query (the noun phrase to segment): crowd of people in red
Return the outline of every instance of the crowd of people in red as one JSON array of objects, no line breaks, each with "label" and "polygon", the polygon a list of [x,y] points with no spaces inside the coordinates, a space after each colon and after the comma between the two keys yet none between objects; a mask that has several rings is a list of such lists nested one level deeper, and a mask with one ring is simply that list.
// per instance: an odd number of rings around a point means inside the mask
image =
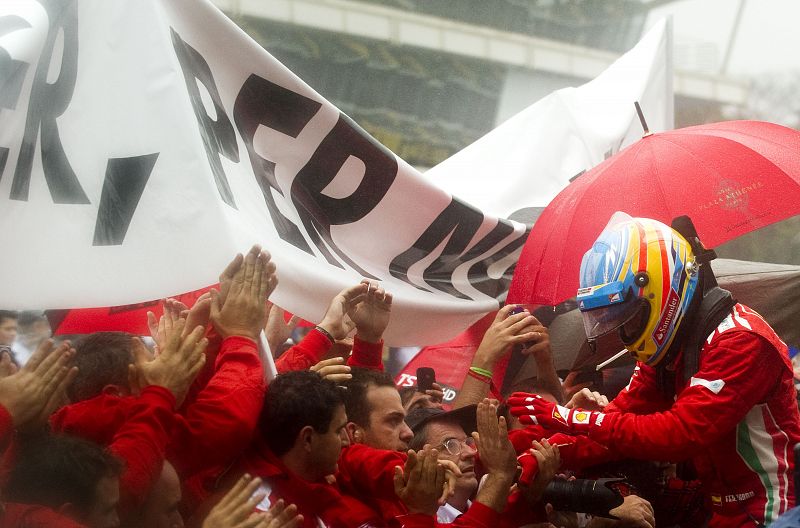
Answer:
[{"label": "crowd of people in red", "polygon": [[[604,395],[582,388],[567,400],[552,364],[547,329],[530,313],[510,305],[500,309],[475,355],[466,382],[450,408],[443,405],[441,387],[400,392],[382,366],[383,334],[391,316],[392,296],[377,284],[366,280],[337,294],[320,323],[274,360],[278,375],[268,383],[258,338],[278,309],[267,302],[277,283],[277,271],[268,254],[256,245],[247,255],[238,255],[220,275],[220,285],[189,307],[166,301],[163,317],[150,319],[153,351],[138,337],[119,332],[98,332],[72,342],[44,341],[21,368],[4,352],[0,361],[0,436],[3,452],[0,526],[84,528],[197,526],[202,528],[377,527],[657,526],[701,526],[711,517],[711,526],[760,526],[793,506],[790,477],[792,466],[791,445],[800,437],[791,368],[780,357],[781,343],[746,310],[736,312],[739,326],[749,325],[749,333],[719,330],[717,338],[730,357],[754,338],[778,359],[737,353],[737,366],[720,367],[721,356],[708,356],[719,373],[718,383],[697,372],[670,402],[650,393],[656,370],[641,362],[629,386],[610,404]],[[752,503],[763,509],[762,492],[736,487],[744,477],[719,469],[730,448],[726,440],[742,419],[754,421],[752,409],[775,422],[772,439],[785,438],[786,451],[760,473],[775,476],[765,513],[748,509]],[[501,402],[492,398],[491,371],[514,344],[525,347],[539,366],[537,383]],[[757,370],[780,380],[761,390],[764,378],[743,379]],[[271,347],[277,351],[287,335],[272,331]],[[722,403],[726,383],[743,388]],[[722,487],[708,490],[708,474],[716,474]],[[795,406],[776,415],[774,399]],[[768,460],[755,452],[753,465]],[[721,405],[742,405],[741,413]],[[716,505],[717,489],[727,492]],[[692,469],[682,464],[694,458]]]}]

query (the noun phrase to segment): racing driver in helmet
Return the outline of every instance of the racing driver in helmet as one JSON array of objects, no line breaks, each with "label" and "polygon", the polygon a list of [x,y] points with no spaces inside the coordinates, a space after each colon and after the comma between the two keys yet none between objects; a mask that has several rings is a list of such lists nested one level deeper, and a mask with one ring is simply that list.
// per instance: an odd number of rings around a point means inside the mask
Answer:
[{"label": "racing driver in helmet", "polygon": [[800,439],[800,420],[787,347],[759,314],[732,299],[730,293],[718,287],[708,261],[716,255],[701,245],[688,218],[675,219],[676,230],[658,221],[617,213],[582,259],[577,299],[590,342],[615,331],[638,362],[630,383],[602,412],[566,409],[533,394],[515,393],[508,401],[512,411],[523,423],[536,424],[573,434],[582,434],[632,458],[678,462],[691,459],[704,487],[712,514],[709,527],[765,526],[794,505],[793,478],[793,448]]}]

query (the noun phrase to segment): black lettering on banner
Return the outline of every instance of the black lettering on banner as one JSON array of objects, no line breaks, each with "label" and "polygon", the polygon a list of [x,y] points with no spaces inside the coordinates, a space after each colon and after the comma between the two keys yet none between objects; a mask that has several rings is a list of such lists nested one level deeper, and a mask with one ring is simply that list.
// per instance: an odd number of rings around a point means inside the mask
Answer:
[{"label": "black lettering on banner", "polygon": [[[50,24],[47,36],[33,80],[24,135],[10,193],[11,199],[24,201],[28,199],[34,152],[40,135],[43,172],[53,201],[59,204],[86,204],[90,203],[67,158],[60,138],[56,118],[63,114],[71,101],[75,86],[78,62],[78,9],[76,0],[39,0],[47,11]],[[58,78],[53,84],[47,83],[47,74],[51,64],[56,40],[59,33],[63,36],[63,49],[60,57],[55,58],[60,62]]]},{"label": "black lettering on banner", "polygon": [[[507,257],[523,247],[532,228],[528,226],[524,233],[493,254],[471,265],[468,271],[469,283],[475,288],[488,296],[493,297],[499,300],[507,291],[510,285],[517,260],[504,271],[501,279],[493,279],[488,274],[488,268],[493,264]],[[513,228],[505,219],[499,219],[499,223],[492,232],[479,243],[476,247],[486,242],[485,250],[487,250],[513,232]],[[481,252],[470,250],[470,254],[474,252],[477,257]],[[502,225],[507,228],[500,229]],[[465,261],[470,260],[464,257]]]},{"label": "black lettering on banner", "polygon": [[96,221],[93,246],[121,245],[153,168],[159,153],[154,153],[135,157],[121,158],[109,158]]},{"label": "black lettering on banner", "polygon": [[[351,267],[365,277],[376,278],[361,268],[336,245],[331,236],[331,226],[353,223],[365,217],[383,199],[397,176],[398,164],[394,155],[370,136],[344,114],[340,114],[339,120],[321,143],[308,162],[298,173],[292,184],[292,199],[309,236],[331,265],[343,267],[330,252],[324,243]],[[364,175],[358,186],[349,196],[342,198],[333,198],[321,192],[331,183],[350,156],[360,159],[365,165]]]},{"label": "black lettering on banner", "polygon": [[234,122],[245,143],[253,170],[267,206],[273,223],[280,237],[300,249],[314,254],[297,226],[282,214],[276,204],[273,190],[284,200],[286,199],[275,177],[275,163],[262,157],[254,150],[253,139],[258,128],[261,124],[295,139],[321,107],[320,103],[253,74],[244,83],[234,103]]},{"label": "black lettering on banner", "polygon": [[10,149],[4,147],[0,147],[0,180],[2,178]]},{"label": "black lettering on banner", "polygon": [[[233,162],[239,162],[239,154],[235,132],[222,104],[218,89],[209,66],[205,59],[176,33],[174,29],[170,28],[173,45],[183,73],[185,82],[206,152],[220,197],[230,206],[236,208],[235,201],[219,156],[221,154]],[[216,120],[207,114],[198,86],[197,81],[201,82],[211,96],[215,108]]]},{"label": "black lettering on banner", "polygon": [[408,272],[411,266],[427,257],[449,236],[450,237],[441,253],[423,272],[423,280],[432,287],[458,298],[471,299],[453,286],[452,271],[467,260],[463,258],[467,246],[483,222],[484,216],[479,210],[453,197],[450,203],[409,249],[394,258],[389,266],[391,275],[417,287],[422,290],[430,291],[412,283],[408,276]]},{"label": "black lettering on banner", "polygon": [[[29,65],[25,62],[12,59],[7,50],[0,48],[0,113],[2,108],[15,109]],[[0,16],[0,37],[18,30],[32,27],[27,21],[17,15]],[[0,147],[0,180],[2,180],[10,149],[5,147]]]}]

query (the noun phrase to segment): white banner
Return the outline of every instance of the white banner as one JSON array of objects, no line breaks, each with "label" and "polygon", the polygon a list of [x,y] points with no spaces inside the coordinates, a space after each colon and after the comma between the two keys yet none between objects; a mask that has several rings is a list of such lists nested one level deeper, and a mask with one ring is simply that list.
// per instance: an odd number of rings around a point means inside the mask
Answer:
[{"label": "white banner", "polygon": [[530,223],[538,217],[538,213],[575,177],[642,137],[643,132],[633,102],[639,101],[651,132],[673,129],[674,121],[671,48],[671,22],[662,20],[631,50],[616,61],[597,78],[577,88],[564,88],[545,97],[513,117],[474,143],[425,173],[426,178],[444,190],[470,203],[486,213]]},{"label": "white banner", "polygon": [[386,337],[393,345],[437,342],[451,337],[481,315],[497,307],[495,297],[507,290],[511,268],[526,237],[524,225],[487,216],[431,185],[268,54],[206,0],[21,0],[0,2],[0,275],[3,279],[0,306],[11,308],[73,308],[129,304],[212,285],[233,254],[259,242],[273,254],[281,281],[274,302],[307,319],[319,320],[333,294],[366,276],[382,280],[395,297],[392,322]]}]

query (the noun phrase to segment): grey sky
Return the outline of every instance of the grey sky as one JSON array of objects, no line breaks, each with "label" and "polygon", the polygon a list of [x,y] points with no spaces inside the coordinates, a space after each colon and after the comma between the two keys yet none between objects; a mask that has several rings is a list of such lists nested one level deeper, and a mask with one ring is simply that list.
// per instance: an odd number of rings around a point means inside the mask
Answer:
[{"label": "grey sky", "polygon": [[[738,33],[733,45],[727,71],[728,75],[745,76],[791,70],[800,70],[800,59],[796,53],[800,48],[800,32],[797,27],[800,16],[800,0],[745,0],[745,5]],[[648,26],[667,14],[673,14],[676,51],[676,65],[717,73],[722,65],[734,24],[740,0],[682,0],[654,9],[648,20]]]}]

